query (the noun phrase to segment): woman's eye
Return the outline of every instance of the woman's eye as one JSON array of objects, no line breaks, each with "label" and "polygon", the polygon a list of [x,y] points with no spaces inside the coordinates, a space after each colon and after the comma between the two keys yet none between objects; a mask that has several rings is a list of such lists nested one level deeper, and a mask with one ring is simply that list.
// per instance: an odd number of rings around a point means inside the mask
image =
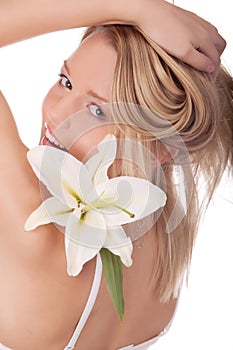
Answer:
[{"label": "woman's eye", "polygon": [[65,75],[61,73],[60,75],[59,73],[60,78],[59,83],[66,88],[70,90],[72,89],[72,85],[70,81]]},{"label": "woman's eye", "polygon": [[102,110],[98,105],[92,104],[89,108],[90,112],[96,117],[99,118],[104,118],[105,116]]}]

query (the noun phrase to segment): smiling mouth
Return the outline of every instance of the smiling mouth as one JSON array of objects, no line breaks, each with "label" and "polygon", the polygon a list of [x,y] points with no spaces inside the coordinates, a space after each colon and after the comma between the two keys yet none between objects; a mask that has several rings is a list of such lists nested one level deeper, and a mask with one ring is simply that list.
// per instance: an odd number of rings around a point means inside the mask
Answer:
[{"label": "smiling mouth", "polygon": [[68,150],[63,145],[59,143],[55,137],[53,136],[48,127],[46,123],[45,126],[46,130],[45,132],[45,136],[42,138],[41,143],[43,145],[51,146],[64,151],[68,152]]}]

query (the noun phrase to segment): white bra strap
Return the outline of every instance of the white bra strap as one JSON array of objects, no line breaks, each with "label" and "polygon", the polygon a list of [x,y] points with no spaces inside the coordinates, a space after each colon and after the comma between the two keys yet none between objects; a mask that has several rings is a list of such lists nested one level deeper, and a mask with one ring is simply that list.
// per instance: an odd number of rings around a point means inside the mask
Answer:
[{"label": "white bra strap", "polygon": [[64,349],[65,350],[70,350],[74,349],[75,345],[80,334],[83,329],[95,303],[99,290],[101,281],[102,273],[102,264],[100,254],[98,253],[97,255],[95,273],[91,290],[89,297],[83,312],[75,330],[71,339],[69,343]]}]

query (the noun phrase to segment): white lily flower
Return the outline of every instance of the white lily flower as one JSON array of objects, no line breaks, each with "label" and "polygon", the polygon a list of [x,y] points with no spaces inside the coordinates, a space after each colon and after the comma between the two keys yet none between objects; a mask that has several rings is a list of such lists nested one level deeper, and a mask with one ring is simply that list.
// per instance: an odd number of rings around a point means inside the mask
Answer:
[{"label": "white lily flower", "polygon": [[165,205],[166,195],[160,188],[143,179],[132,177],[123,176],[109,179],[107,173],[108,169],[115,159],[116,155],[116,138],[112,135],[107,135],[98,146],[98,152],[84,164],[66,152],[47,146],[37,146],[28,152],[28,159],[37,177],[45,184],[52,196],[44,201],[29,217],[25,224],[25,230],[32,230],[39,226],[52,222],[65,227],[65,244],[67,263],[67,271],[69,275],[75,276],[79,274],[84,264],[95,256],[103,248],[107,248],[114,254],[120,256],[122,262],[127,266],[132,265],[132,241],[125,233],[121,225],[141,219],[152,213]]}]

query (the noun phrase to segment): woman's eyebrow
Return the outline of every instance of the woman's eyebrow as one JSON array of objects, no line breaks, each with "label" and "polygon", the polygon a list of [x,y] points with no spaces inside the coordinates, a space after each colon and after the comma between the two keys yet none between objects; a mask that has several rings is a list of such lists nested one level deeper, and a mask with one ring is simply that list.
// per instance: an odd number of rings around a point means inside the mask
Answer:
[{"label": "woman's eyebrow", "polygon": [[95,91],[91,90],[90,90],[86,93],[89,93],[87,94],[93,97],[103,101],[107,103],[109,102],[106,98],[99,96]]},{"label": "woman's eyebrow", "polygon": [[[106,98],[102,97],[99,95],[93,90],[88,90],[87,94],[93,97],[103,101],[104,102],[108,103],[109,102]],[[64,67],[68,74],[70,75],[70,70],[66,60],[64,62]]]}]

